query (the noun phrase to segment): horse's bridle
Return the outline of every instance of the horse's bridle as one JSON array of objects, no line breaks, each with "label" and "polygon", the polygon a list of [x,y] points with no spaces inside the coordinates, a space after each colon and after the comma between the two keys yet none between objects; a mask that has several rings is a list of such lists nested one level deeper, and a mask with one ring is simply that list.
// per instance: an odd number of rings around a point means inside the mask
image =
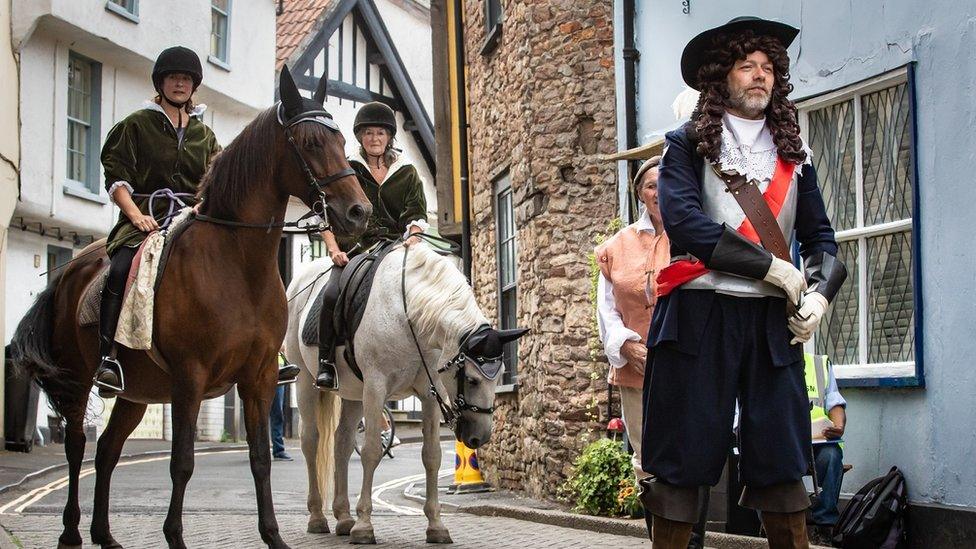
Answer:
[{"label": "horse's bridle", "polygon": [[310,188],[310,201],[313,205],[312,211],[321,218],[326,228],[329,226],[325,193],[325,188],[333,182],[349,176],[355,176],[356,172],[350,167],[321,178],[316,176],[302,154],[300,149],[290,130],[293,126],[305,122],[319,123],[335,133],[340,133],[340,129],[329,112],[323,109],[313,110],[303,112],[287,120],[284,119],[284,109],[283,104],[279,102],[276,109],[277,120],[284,130],[285,136],[296,156],[297,160],[305,175]]},{"label": "horse's bridle", "polygon": [[494,380],[499,374],[501,370],[502,356],[494,357],[479,357],[470,355],[465,352],[467,344],[471,337],[490,329],[488,325],[481,325],[462,336],[457,354],[442,367],[437,370],[438,375],[456,367],[457,394],[453,402],[448,404],[437,389],[432,375],[421,348],[407,310],[406,288],[405,284],[406,262],[410,247],[404,247],[404,253],[403,264],[401,270],[401,284],[403,309],[411,335],[429,382],[429,391],[435,398],[441,411],[443,420],[454,433],[458,434],[458,420],[461,413],[466,411],[490,414],[494,412],[495,407],[481,407],[467,402],[464,396],[465,376],[464,363],[470,363],[475,366],[479,373],[489,380]]},{"label": "horse's bridle", "polygon": [[454,409],[457,414],[466,411],[491,414],[495,411],[495,406],[481,407],[467,402],[464,396],[465,379],[465,363],[470,363],[486,379],[490,381],[495,379],[501,371],[503,355],[492,357],[473,356],[466,353],[465,348],[469,339],[474,335],[491,329],[489,325],[482,325],[463,336],[460,344],[458,353],[436,372],[440,374],[456,367],[457,395],[454,402]]}]

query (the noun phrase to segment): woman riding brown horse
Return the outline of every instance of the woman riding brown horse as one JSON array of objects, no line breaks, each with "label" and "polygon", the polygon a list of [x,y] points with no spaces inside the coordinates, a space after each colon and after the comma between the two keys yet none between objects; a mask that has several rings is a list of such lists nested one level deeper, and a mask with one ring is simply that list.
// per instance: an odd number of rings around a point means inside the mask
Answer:
[{"label": "woman riding brown horse", "polygon": [[[276,381],[276,356],[286,330],[286,300],[276,261],[289,196],[295,196],[320,213],[341,233],[360,234],[372,210],[344,156],[344,140],[322,104],[325,92],[321,85],[313,100],[302,99],[286,67],[280,77],[281,103],[263,112],[216,158],[202,182],[200,213],[171,244],[168,263],[157,290],[152,351],[119,350],[119,359],[125,364],[127,384],[97,445],[95,497],[91,529],[92,541],[105,547],[120,547],[109,531],[108,498],[111,475],[125,440],[140,421],[149,403],[172,402],[173,442],[170,471],[174,488],[163,530],[170,547],[183,547],[182,507],[186,485],[193,471],[196,422],[202,399],[220,396],[236,384],[243,401],[252,473],[255,481],[261,537],[270,547],[288,547],[280,537],[272,504],[268,415]],[[18,327],[12,342],[12,359],[40,383],[57,411],[67,421],[65,450],[69,466],[69,489],[59,546],[80,548],[78,486],[85,441],[83,422],[97,360],[98,335],[94,327],[79,327],[78,308],[87,286],[110,264],[102,242],[96,242],[40,295]]]}]

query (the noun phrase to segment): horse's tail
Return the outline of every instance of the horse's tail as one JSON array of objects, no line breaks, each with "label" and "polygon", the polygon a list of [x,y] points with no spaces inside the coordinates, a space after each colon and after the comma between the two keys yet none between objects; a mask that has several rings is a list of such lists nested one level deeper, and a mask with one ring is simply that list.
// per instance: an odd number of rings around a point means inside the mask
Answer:
[{"label": "horse's tail", "polygon": [[335,434],[338,424],[341,399],[332,391],[318,391],[315,419],[319,435],[316,456],[317,477],[319,485],[319,490],[327,506],[334,493],[335,449]]},{"label": "horse's tail", "polygon": [[10,355],[15,375],[28,375],[38,383],[47,395],[55,412],[63,415],[67,402],[74,393],[74,383],[64,370],[56,364],[52,354],[52,338],[55,310],[55,294],[62,276],[59,272],[38,296],[18,325],[10,344]]}]

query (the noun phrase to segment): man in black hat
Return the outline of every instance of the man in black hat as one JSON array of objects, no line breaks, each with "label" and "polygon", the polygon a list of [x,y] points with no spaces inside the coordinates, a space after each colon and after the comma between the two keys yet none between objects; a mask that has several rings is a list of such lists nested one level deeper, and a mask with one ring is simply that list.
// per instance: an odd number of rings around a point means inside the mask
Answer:
[{"label": "man in black hat", "polygon": [[[847,273],[836,257],[837,248],[808,148],[800,137],[795,105],[786,97],[790,93],[788,47],[799,31],[789,25],[745,16],[694,37],[685,48],[680,65],[685,82],[702,93],[689,124],[667,135],[667,146],[660,169],[659,200],[665,229],[671,238],[671,264],[658,275],[658,301],[648,339],[649,350],[644,389],[645,417],[642,464],[653,477],[643,483],[643,502],[652,516],[654,547],[686,548],[703,488],[718,483],[733,435],[732,424],[736,400],[741,408],[738,446],[741,454],[742,506],[760,510],[771,547],[806,547],[805,510],[810,504],[801,479],[808,469],[810,434],[801,343],[809,340]],[[794,233],[805,265],[805,274],[794,267],[790,252]]]}]

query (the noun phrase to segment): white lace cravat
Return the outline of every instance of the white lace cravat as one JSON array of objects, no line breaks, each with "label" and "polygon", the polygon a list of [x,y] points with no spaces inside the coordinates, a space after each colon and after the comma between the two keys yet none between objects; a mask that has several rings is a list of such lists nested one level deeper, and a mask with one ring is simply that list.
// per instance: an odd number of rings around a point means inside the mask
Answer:
[{"label": "white lace cravat", "polygon": [[[761,184],[771,181],[775,171],[777,159],[777,150],[773,142],[771,133],[763,120],[748,120],[725,114],[723,118],[723,127],[719,157],[719,166],[723,171],[730,170],[740,173],[750,180],[756,180]],[[811,155],[808,148],[804,142],[804,149],[808,151],[805,163],[811,163]],[[799,176],[802,166],[797,164],[794,172]],[[739,143],[749,138],[754,138],[751,143]]]}]

